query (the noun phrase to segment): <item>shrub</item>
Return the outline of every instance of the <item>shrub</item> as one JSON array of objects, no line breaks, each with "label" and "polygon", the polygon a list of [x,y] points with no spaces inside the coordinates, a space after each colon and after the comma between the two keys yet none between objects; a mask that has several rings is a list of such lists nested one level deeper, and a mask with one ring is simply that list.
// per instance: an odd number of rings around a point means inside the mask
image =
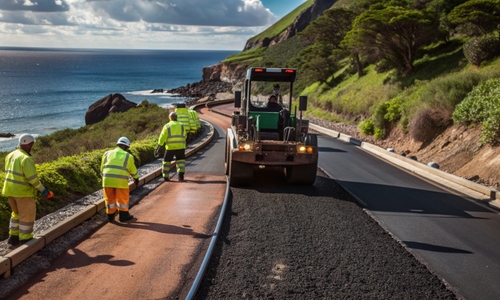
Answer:
[{"label": "shrub", "polygon": [[462,103],[457,106],[452,116],[454,122],[459,122],[478,123],[482,125],[482,141],[485,143],[497,144],[500,138],[500,78],[493,78],[482,83],[475,87],[467,96]]},{"label": "shrub", "polygon": [[463,45],[464,54],[468,61],[473,65],[478,66],[484,61],[492,58],[499,54],[500,44],[500,40],[494,34],[485,35],[471,38]]},{"label": "shrub", "polygon": [[383,102],[376,106],[373,116],[373,119],[375,128],[384,128],[388,125],[385,119],[385,114],[386,116],[388,106],[388,102]]},{"label": "shrub", "polygon": [[376,138],[374,139],[381,140],[385,138],[385,130],[382,128],[375,128],[374,136]]},{"label": "shrub", "polygon": [[420,142],[425,142],[433,139],[447,127],[450,123],[450,118],[446,112],[428,108],[424,108],[417,112],[417,113],[410,123],[409,126],[409,132],[412,138]]},{"label": "shrub", "polygon": [[359,129],[361,134],[366,135],[373,135],[374,133],[375,128],[373,120],[370,118],[368,119],[366,119],[363,121],[358,125],[358,129]]}]

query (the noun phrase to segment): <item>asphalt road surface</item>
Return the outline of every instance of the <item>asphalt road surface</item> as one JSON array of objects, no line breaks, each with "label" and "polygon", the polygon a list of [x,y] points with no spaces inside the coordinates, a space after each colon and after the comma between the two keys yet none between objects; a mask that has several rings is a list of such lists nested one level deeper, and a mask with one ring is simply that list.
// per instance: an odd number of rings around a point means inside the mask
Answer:
[{"label": "asphalt road surface", "polygon": [[327,137],[319,137],[320,157],[319,165],[339,183],[356,197],[366,204],[366,207],[381,224],[385,228],[406,245],[408,249],[455,288],[464,297],[471,300],[500,299],[500,217],[497,212],[479,203],[456,194],[451,191],[408,173],[365,152],[360,147]]}]

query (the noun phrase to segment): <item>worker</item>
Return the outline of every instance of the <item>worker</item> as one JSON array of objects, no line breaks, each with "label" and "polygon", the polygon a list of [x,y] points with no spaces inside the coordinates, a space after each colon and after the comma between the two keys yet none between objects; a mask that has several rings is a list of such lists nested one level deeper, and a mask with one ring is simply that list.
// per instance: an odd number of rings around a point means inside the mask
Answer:
[{"label": "worker", "polygon": [[36,215],[36,190],[40,191],[44,198],[48,199],[52,197],[53,193],[42,185],[38,177],[34,162],[30,153],[36,139],[30,134],[22,134],[19,138],[17,149],[8,154],[5,158],[5,170],[6,176],[2,190],[2,194],[7,197],[12,211],[10,220],[8,244],[14,246],[20,243],[23,244],[33,238],[33,228]]},{"label": "worker", "polygon": [[178,116],[176,112],[170,112],[169,117],[170,121],[164,126],[159,137],[157,147],[153,154],[158,158],[160,149],[164,146],[166,151],[163,158],[162,175],[165,181],[169,181],[169,174],[171,162],[175,156],[176,165],[179,181],[184,181],[185,167],[185,155],[187,132],[185,126],[177,120]]},{"label": "worker", "polygon": [[109,222],[114,221],[117,210],[119,213],[119,222],[125,222],[133,219],[133,215],[129,214],[129,175],[133,178],[136,188],[139,184],[139,177],[137,169],[135,165],[134,157],[127,151],[130,146],[130,142],[128,138],[124,137],[120,137],[116,143],[117,147],[104,153],[101,164],[102,179],[105,203],[106,211]]},{"label": "worker", "polygon": [[185,103],[177,103],[176,105],[175,112],[177,116],[177,121],[183,124],[185,128],[187,133],[191,132],[191,126],[189,113],[187,108],[186,107]]},{"label": "worker", "polygon": [[268,100],[267,107],[269,109],[275,111],[280,111],[282,110],[282,106],[277,102],[277,98],[276,95],[271,95]]}]

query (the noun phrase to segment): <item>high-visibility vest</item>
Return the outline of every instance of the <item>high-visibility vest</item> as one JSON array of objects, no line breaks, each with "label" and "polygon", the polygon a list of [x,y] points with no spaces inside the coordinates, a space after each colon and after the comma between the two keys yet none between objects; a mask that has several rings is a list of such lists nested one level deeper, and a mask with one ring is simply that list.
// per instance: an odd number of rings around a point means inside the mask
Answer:
[{"label": "high-visibility vest", "polygon": [[195,110],[189,109],[189,113],[191,114],[193,119],[195,123],[196,129],[197,130],[201,128],[201,123],[200,123],[198,114]]},{"label": "high-visibility vest", "polygon": [[192,110],[188,110],[189,121],[190,123],[190,128],[189,132],[194,133],[196,133],[197,129],[197,125],[195,117]]},{"label": "high-visibility vest", "polygon": [[186,142],[187,132],[185,126],[181,122],[177,121],[171,121],[166,124],[163,128],[158,141],[158,145],[162,146],[165,145],[165,150],[171,150],[186,149]]},{"label": "high-visibility vest", "polygon": [[177,121],[181,123],[185,126],[186,131],[189,132],[191,129],[189,117],[188,109],[184,107],[179,107],[174,109],[177,115]]},{"label": "high-visibility vest", "polygon": [[131,154],[124,150],[119,147],[114,148],[116,149],[110,150],[105,152],[102,158],[101,166],[103,187],[120,188],[129,188],[128,184],[129,180],[129,176],[135,179],[139,178],[138,172],[134,162],[134,158]]},{"label": "high-visibility vest", "polygon": [[5,168],[6,176],[2,190],[2,194],[7,197],[35,197],[36,190],[43,192],[45,188],[39,180],[35,166],[35,164],[31,156],[21,148],[19,148],[8,154],[5,158]]}]

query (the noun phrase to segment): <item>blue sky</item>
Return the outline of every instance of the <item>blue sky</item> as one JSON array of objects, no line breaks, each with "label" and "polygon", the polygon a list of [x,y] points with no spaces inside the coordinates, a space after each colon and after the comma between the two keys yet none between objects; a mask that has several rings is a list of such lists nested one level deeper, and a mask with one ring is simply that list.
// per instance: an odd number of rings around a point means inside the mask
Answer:
[{"label": "blue sky", "polygon": [[131,0],[0,0],[0,46],[75,48],[167,49],[207,49],[242,50],[247,40],[262,31],[307,0]]}]

